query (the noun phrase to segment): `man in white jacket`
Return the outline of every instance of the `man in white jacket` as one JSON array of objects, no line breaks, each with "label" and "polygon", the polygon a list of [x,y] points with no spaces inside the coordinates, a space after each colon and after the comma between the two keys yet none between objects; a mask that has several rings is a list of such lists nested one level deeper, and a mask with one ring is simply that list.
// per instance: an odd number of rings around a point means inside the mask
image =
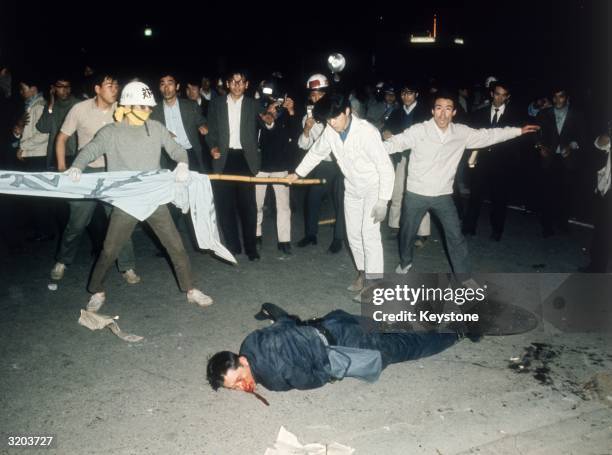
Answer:
[{"label": "man in white jacket", "polygon": [[382,142],[379,131],[368,122],[352,115],[348,96],[340,94],[329,94],[315,104],[314,115],[317,121],[328,124],[322,134],[313,145],[297,168],[295,174],[288,175],[289,180],[294,181],[306,175],[332,152],[345,178],[344,210],[348,240],[358,273],[357,279],[348,289],[358,291],[363,288],[366,278],[371,279],[381,278],[384,271],[383,249],[380,232],[380,223],[386,218],[387,206],[392,194],[394,181],[394,169]]},{"label": "man in white jacket", "polygon": [[453,185],[457,167],[465,149],[480,149],[514,138],[523,134],[537,131],[540,127],[533,125],[528,125],[521,128],[510,127],[486,129],[474,129],[465,125],[451,123],[456,113],[456,102],[453,95],[440,92],[433,101],[432,110],[433,118],[425,122],[419,123],[386,140],[385,147],[389,153],[397,153],[411,148],[406,188],[402,211],[403,215],[400,226],[400,263],[396,269],[396,273],[405,274],[412,268],[413,252],[418,228],[423,217],[429,210],[437,216],[443,227],[452,268],[455,273],[470,273],[467,244],[461,232],[460,224],[456,209],[452,199]]}]

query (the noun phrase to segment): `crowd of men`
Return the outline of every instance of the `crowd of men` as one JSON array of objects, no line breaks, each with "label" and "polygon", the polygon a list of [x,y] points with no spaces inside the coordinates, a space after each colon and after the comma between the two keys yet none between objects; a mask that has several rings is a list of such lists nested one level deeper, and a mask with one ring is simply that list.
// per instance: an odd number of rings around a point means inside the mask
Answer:
[{"label": "crowd of men", "polygon": [[[508,206],[512,204],[539,213],[543,238],[566,233],[576,203],[576,186],[587,154],[602,150],[592,262],[587,271],[606,271],[610,241],[600,231],[609,225],[609,144],[603,131],[593,147],[595,137],[587,137],[583,116],[575,109],[566,86],[556,86],[527,106],[514,101],[510,83],[490,77],[476,94],[467,88],[450,91],[414,80],[381,82],[369,88],[336,86],[321,72],[308,78],[301,93],[290,94],[281,73],[255,84],[244,71],[235,71],[220,79],[184,77],[173,71],[158,73],[156,81],[161,103],[128,105],[118,102],[120,83],[112,73],[88,72],[85,83],[60,74],[47,84],[36,74],[20,73],[11,80],[9,68],[1,68],[1,168],[28,172],[65,171],[74,166],[73,161],[100,133],[103,128],[128,118],[135,125],[160,124],[170,133],[171,145],[160,138],[160,168],[175,169],[174,160],[187,163],[191,171],[242,176],[287,177],[291,181],[303,176],[325,179],[325,184],[298,190],[282,184],[273,184],[278,248],[285,255],[292,254],[291,210],[302,205],[295,200],[303,197],[304,229],[295,245],[301,249],[317,244],[322,202],[327,197],[334,207],[334,235],[327,251],[333,255],[349,245],[358,273],[349,290],[361,291],[367,276],[384,273],[379,225],[387,217],[391,235],[398,239],[400,258],[397,273],[410,271],[415,248],[423,246],[431,233],[430,213],[442,223],[452,269],[457,273],[470,271],[465,237],[478,235],[480,210],[487,199],[490,203],[490,240],[503,241]],[[60,281],[76,257],[83,233],[89,231],[96,256],[113,240],[105,233],[112,208],[92,200],[73,200],[67,203],[2,197],[2,210],[14,215],[5,219],[1,234],[6,244],[18,249],[21,240],[34,241],[60,240],[50,275]],[[250,261],[259,261],[263,239],[273,237],[273,227],[263,225],[267,186],[221,181],[213,183],[216,212],[224,245],[235,255],[244,253]],[[130,285],[140,282],[130,236],[112,248],[119,271]],[[98,149],[93,160],[78,162],[85,173],[110,171],[109,150]],[[173,222],[184,222],[178,213],[172,213]],[[186,151],[187,161],[181,159],[179,150]]]}]

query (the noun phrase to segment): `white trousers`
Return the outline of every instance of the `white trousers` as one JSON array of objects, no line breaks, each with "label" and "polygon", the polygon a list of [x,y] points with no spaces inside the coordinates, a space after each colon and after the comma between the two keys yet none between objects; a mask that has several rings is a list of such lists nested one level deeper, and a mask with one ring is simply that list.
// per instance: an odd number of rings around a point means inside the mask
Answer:
[{"label": "white trousers", "polygon": [[[279,242],[290,242],[291,218],[289,186],[280,184],[272,185],[275,195],[277,219],[277,233]],[[266,192],[268,185],[256,185],[255,189],[257,210],[257,221],[256,236],[262,236],[263,209]],[[287,177],[288,173],[286,170],[281,172],[259,172],[255,177]]]},{"label": "white trousers", "polygon": [[357,270],[361,271],[365,271],[367,278],[374,278],[381,277],[384,272],[384,265],[383,248],[380,231],[380,223],[375,223],[371,214],[373,208],[378,200],[378,193],[374,191],[364,197],[357,196],[345,191],[344,203],[347,237]]},{"label": "white trousers", "polygon": [[[402,201],[405,190],[406,182],[407,160],[405,156],[402,156],[400,163],[396,165],[394,185],[390,207],[389,211],[388,224],[390,228],[400,229],[400,220],[402,208]],[[419,236],[429,236],[431,233],[431,221],[429,211],[424,216],[419,227],[417,234]]]}]

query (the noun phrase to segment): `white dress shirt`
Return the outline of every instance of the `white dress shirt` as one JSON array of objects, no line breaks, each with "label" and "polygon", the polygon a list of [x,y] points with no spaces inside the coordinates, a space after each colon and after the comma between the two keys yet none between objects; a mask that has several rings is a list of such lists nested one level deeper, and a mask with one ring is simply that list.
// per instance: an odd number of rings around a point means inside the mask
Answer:
[{"label": "white dress shirt", "polygon": [[174,138],[177,143],[187,150],[193,148],[187,136],[180,111],[179,101],[175,100],[174,104],[170,105],[163,101],[163,108],[166,128],[175,136]]},{"label": "white dress shirt", "polygon": [[521,135],[521,128],[506,127],[504,128],[474,129],[464,125],[451,123],[445,131],[441,131],[437,126],[433,118],[424,122],[416,124],[397,135],[392,136],[384,145],[389,153],[398,153],[411,148],[406,187],[407,191],[426,196],[438,196],[453,193],[453,184],[458,164],[466,147],[479,149],[514,138]]},{"label": "white dress shirt", "polygon": [[389,201],[393,190],[395,172],[393,166],[380,137],[380,132],[368,122],[359,118],[352,114],[350,127],[346,140],[342,141],[339,134],[330,127],[326,127],[321,135],[312,146],[296,170],[297,175],[305,176],[325,158],[332,152],[345,178],[345,186],[346,192],[352,195],[362,197],[373,193],[378,194],[378,199]]},{"label": "white dress shirt", "polygon": [[229,136],[230,134],[229,148],[234,149],[242,149],[240,138],[241,107],[244,96],[242,96],[236,101],[229,95],[227,95],[228,116],[229,124]]}]

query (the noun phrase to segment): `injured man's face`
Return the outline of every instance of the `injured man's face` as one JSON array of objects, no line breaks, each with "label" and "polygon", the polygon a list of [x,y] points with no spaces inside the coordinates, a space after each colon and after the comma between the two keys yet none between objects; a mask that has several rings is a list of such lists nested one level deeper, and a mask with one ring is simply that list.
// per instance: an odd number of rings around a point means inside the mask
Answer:
[{"label": "injured man's face", "polygon": [[255,390],[256,384],[251,371],[248,361],[245,356],[239,356],[239,362],[240,366],[234,369],[228,369],[224,375],[223,386],[226,388],[248,392],[252,392]]}]

